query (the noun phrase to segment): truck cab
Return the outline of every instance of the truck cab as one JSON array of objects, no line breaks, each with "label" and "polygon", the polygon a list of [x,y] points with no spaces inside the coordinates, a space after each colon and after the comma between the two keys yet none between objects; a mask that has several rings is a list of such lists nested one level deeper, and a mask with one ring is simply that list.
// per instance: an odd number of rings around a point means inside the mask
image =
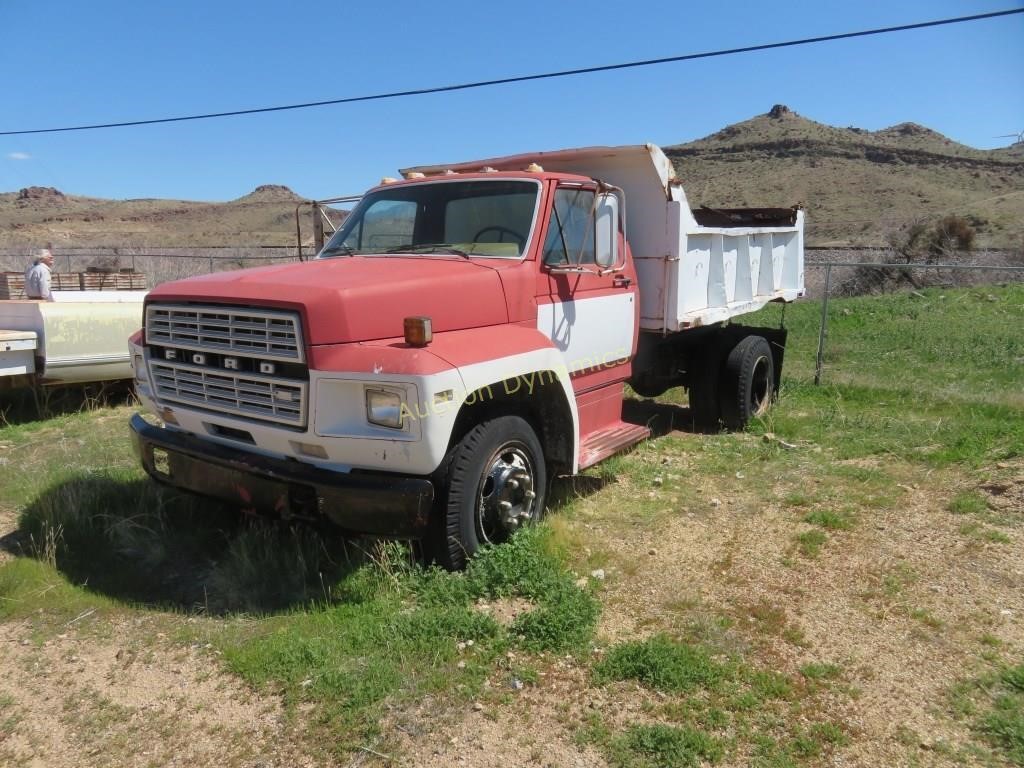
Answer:
[{"label": "truck cab", "polygon": [[[670,262],[674,250],[690,254],[678,223],[681,191],[673,192],[671,165],[656,146],[558,151],[408,170],[368,191],[313,261],[203,276],[159,286],[147,296],[144,328],[130,340],[139,399],[160,421],[132,418],[133,439],[144,467],[156,480],[215,497],[249,510],[332,521],[347,531],[419,539],[433,560],[458,569],[483,545],[498,543],[541,516],[550,477],[577,472],[649,436],[647,428],[621,420],[626,382],[646,392],[697,381],[679,362],[698,358],[677,338],[684,329],[707,326],[770,301],[795,299],[796,292],[750,268],[751,235],[768,236],[770,271],[774,229],[779,231],[781,271],[788,248],[802,273],[802,213],[759,229],[722,226],[718,242],[744,237],[746,278],[712,261],[712,227],[697,279],[704,284],[703,310],[687,316]],[[732,285],[715,307],[707,275],[712,267],[731,271]],[[774,384],[782,353],[768,352],[767,385]],[[697,345],[703,360],[721,336],[716,330]],[[677,215],[675,246],[665,224]],[[754,404],[758,409],[770,401],[770,385]],[[638,238],[649,264],[633,257]],[[704,362],[719,369],[725,358]]]}]

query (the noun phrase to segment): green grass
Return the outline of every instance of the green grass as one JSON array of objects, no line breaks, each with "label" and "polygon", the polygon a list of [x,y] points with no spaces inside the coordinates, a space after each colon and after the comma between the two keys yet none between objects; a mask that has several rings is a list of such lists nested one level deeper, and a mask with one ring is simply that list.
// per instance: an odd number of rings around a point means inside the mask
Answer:
[{"label": "green grass", "polygon": [[808,513],[804,518],[804,522],[822,527],[827,530],[833,531],[838,530],[847,530],[853,527],[855,523],[853,517],[850,513],[842,511],[824,510],[819,510]]},{"label": "green grass", "polygon": [[16,703],[14,699],[8,695],[4,694],[0,694],[0,746],[8,738],[12,735],[21,718],[16,708]]},{"label": "green grass", "polygon": [[[599,607],[588,591],[578,588],[559,560],[549,549],[547,529],[535,528],[521,532],[508,545],[488,550],[473,560],[464,574],[420,570],[392,548],[391,557],[359,568],[334,586],[340,600],[304,611],[241,624],[218,639],[230,668],[258,687],[280,692],[290,705],[311,701],[317,706],[317,722],[335,735],[342,750],[374,732],[384,702],[412,701],[430,692],[446,691],[449,696],[464,698],[480,693],[482,683],[510,647],[529,652],[550,651],[560,653],[580,651],[591,638]],[[516,597],[530,600],[535,607],[505,627],[474,607],[477,601]]]},{"label": "green grass", "polygon": [[696,768],[703,764],[714,764],[720,761],[724,753],[723,740],[694,729],[660,724],[631,726],[621,735],[612,740],[608,754],[610,765],[623,768]]},{"label": "green grass", "polygon": [[986,498],[976,490],[963,490],[949,500],[946,508],[955,515],[961,515],[967,520],[958,527],[961,535],[978,542],[989,544],[1011,544],[1013,540],[1003,531],[994,526],[1015,528],[1019,526],[1024,519],[1012,512],[1000,512],[990,507]]},{"label": "green grass", "polygon": [[[960,401],[1021,407],[1021,358],[1024,354],[1024,340],[1014,331],[1024,323],[1024,284],[958,289],[929,288],[919,291],[920,296],[905,292],[830,301],[824,383],[896,393],[910,389],[936,400]],[[786,322],[791,331],[785,367],[791,379],[812,379],[821,303],[806,302],[786,308]],[[761,312],[766,325],[779,316],[780,308],[772,306]]]},{"label": "green grass", "polygon": [[796,542],[801,554],[809,558],[817,558],[828,539],[827,535],[821,531],[817,530],[812,530],[801,533],[796,536]]},{"label": "green grass", "polygon": [[[792,765],[846,743],[846,736],[836,724],[815,718],[814,698],[821,686],[812,687],[779,672],[755,667],[738,654],[725,654],[705,645],[681,641],[660,633],[645,640],[627,642],[612,647],[594,669],[595,684],[607,686],[619,681],[634,681],[664,697],[664,703],[654,711],[669,722],[655,725],[630,725],[617,733],[599,718],[591,718],[580,730],[580,739],[600,746],[613,766],[697,765],[702,760],[709,763],[741,753],[748,743],[764,746],[763,765],[791,764],[778,761],[791,758]],[[819,680],[836,676],[839,668],[821,665],[810,670]],[[783,746],[777,744],[775,738],[783,733]]]},{"label": "green grass", "polygon": [[964,491],[957,494],[949,503],[948,509],[955,514],[966,515],[982,515],[988,512],[988,506],[984,497],[976,491]]},{"label": "green grass", "polygon": [[736,677],[735,664],[717,659],[705,648],[677,642],[664,635],[658,635],[648,640],[625,643],[613,648],[595,668],[595,676],[598,683],[614,680],[634,679],[654,689],[672,692],[683,692],[694,688],[717,689],[726,681]]},{"label": "green grass", "polygon": [[1024,520],[1021,516],[1010,511],[1000,511],[990,506],[986,497],[977,490],[960,491],[952,498],[947,506],[949,511],[967,519],[958,529],[962,535],[979,542],[995,544],[1010,544],[1013,539],[998,527],[1013,528],[1019,527]]},{"label": "green grass", "polygon": [[982,715],[976,726],[1008,759],[1019,765],[1024,765],[1024,663],[1001,672],[993,691],[994,697],[990,710]]},{"label": "green grass", "polygon": [[835,664],[814,662],[803,665],[800,669],[800,673],[806,678],[810,680],[828,680],[838,677],[841,673],[841,667]]},{"label": "green grass", "polygon": [[974,730],[994,752],[1012,765],[1024,766],[1024,663],[1010,666],[998,665],[995,670],[955,686],[951,692],[951,702],[953,710],[959,717],[967,719]]},{"label": "green grass", "polygon": [[[1024,340],[1015,329],[1024,326],[1024,284],[954,290],[924,289],[923,299],[908,293],[831,301],[828,347],[822,387],[812,385],[820,305],[808,302],[786,308],[786,322],[790,332],[786,353],[786,375],[782,395],[786,405],[771,412],[763,428],[790,442],[808,441],[831,450],[834,460],[880,457],[939,467],[957,464],[976,466],[1022,455],[1024,448],[1024,365]],[[781,310],[773,305],[750,317],[750,323],[776,324]]]},{"label": "green grass", "polygon": [[54,564],[73,584],[88,584],[90,589],[124,601],[208,613],[275,611],[330,598],[331,580],[348,569],[356,553],[348,552],[340,538],[323,538],[307,527],[276,526],[248,522],[220,505],[161,489],[132,470],[114,470],[65,475],[35,496],[21,512],[21,536],[31,552]]}]

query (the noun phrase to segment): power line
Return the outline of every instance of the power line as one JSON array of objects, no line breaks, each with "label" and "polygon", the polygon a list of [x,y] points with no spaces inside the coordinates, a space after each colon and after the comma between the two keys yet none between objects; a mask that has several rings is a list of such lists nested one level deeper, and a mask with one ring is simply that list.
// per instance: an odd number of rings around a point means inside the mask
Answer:
[{"label": "power line", "polygon": [[0,131],[0,136],[35,134],[77,131],[169,123],[292,110],[466,90],[493,86],[672,63],[790,47],[948,25],[1024,13],[1024,8],[1007,10],[917,23],[728,49],[621,63],[425,88],[286,105],[153,119],[49,128]]}]

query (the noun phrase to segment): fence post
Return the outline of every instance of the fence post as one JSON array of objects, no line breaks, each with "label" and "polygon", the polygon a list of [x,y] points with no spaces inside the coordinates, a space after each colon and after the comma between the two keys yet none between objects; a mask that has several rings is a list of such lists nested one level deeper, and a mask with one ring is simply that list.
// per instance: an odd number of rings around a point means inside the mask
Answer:
[{"label": "fence post", "polygon": [[824,349],[827,332],[827,315],[831,272],[832,266],[830,262],[825,268],[825,275],[824,288],[822,302],[822,309],[819,333],[814,384],[820,386],[822,373]]}]

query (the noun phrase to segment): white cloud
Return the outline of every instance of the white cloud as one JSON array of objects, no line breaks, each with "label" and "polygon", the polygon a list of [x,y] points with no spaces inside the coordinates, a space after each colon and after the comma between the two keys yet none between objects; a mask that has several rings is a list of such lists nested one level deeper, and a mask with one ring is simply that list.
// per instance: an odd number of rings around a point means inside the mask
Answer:
[{"label": "white cloud", "polygon": [[27,160],[31,159],[31,155],[27,153],[23,152],[12,152],[7,155],[7,157],[12,160]]}]

